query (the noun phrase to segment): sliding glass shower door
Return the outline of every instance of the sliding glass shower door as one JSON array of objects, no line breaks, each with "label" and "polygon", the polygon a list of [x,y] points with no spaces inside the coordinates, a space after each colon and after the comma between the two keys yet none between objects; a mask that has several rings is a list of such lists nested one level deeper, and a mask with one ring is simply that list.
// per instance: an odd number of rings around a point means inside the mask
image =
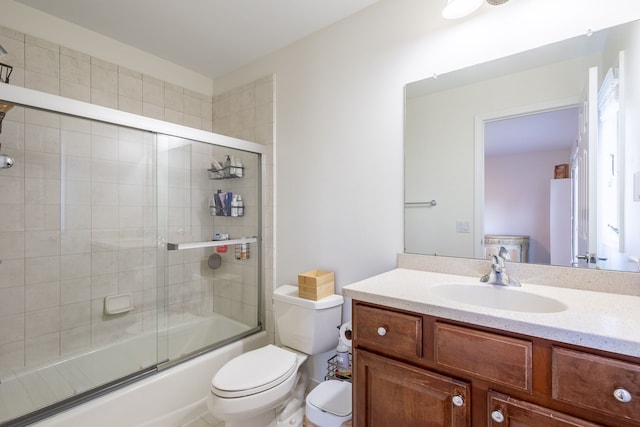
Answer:
[{"label": "sliding glass shower door", "polygon": [[17,105],[4,118],[0,140],[3,152],[15,160],[12,168],[0,169],[0,425],[25,425],[45,416],[205,351],[260,330],[260,153],[205,142],[157,133],[140,117],[141,128]]}]

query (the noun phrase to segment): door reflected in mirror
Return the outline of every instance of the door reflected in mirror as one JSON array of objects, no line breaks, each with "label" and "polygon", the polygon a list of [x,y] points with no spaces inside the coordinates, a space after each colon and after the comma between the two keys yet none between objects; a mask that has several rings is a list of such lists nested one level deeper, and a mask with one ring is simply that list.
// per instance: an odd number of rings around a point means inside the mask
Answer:
[{"label": "door reflected in mirror", "polygon": [[497,235],[511,240],[525,236],[528,243],[526,262],[592,268],[637,271],[640,252],[640,201],[634,201],[633,176],[640,168],[640,124],[628,119],[640,113],[640,83],[634,77],[640,74],[640,23],[633,22],[509,57],[409,84],[405,89],[405,252],[485,259],[489,248],[485,241],[494,243]]}]

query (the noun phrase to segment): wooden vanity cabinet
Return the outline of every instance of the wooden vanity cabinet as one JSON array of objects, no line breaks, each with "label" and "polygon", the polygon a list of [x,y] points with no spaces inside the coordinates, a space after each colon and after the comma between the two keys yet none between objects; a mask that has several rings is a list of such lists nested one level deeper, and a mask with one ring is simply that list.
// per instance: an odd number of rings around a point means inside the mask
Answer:
[{"label": "wooden vanity cabinet", "polygon": [[355,349],[354,354],[354,365],[357,370],[356,379],[354,384],[355,388],[363,393],[355,402],[356,426],[383,427],[397,426],[470,427],[470,406],[468,402],[470,395],[470,385],[465,382],[431,372],[363,350]]},{"label": "wooden vanity cabinet", "polygon": [[640,427],[640,360],[545,340],[453,321],[353,300],[354,389],[353,418],[355,427],[384,427],[388,426],[417,427],[465,426],[482,427],[554,427],[581,426]]}]

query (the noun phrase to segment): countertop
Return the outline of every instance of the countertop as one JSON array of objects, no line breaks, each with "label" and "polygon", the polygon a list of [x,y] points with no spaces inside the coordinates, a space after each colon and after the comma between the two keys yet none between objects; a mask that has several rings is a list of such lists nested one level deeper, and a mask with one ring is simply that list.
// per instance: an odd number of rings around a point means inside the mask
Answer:
[{"label": "countertop", "polygon": [[473,277],[398,268],[343,287],[343,296],[357,300],[483,326],[631,356],[640,357],[640,297],[608,293],[523,283],[521,287],[501,288],[506,292],[526,292],[556,300],[567,306],[565,310],[547,313],[537,313],[505,310],[458,302],[438,295],[437,286],[449,284],[465,284],[481,286],[494,286],[480,282],[478,277]]}]

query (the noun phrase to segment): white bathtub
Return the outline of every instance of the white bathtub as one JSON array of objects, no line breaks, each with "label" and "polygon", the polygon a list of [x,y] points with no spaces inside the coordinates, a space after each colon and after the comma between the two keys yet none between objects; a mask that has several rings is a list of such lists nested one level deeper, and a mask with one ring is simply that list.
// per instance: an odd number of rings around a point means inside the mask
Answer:
[{"label": "white bathtub", "polygon": [[[114,427],[144,426],[163,427],[175,427],[206,410],[205,399],[208,395],[211,377],[227,361],[244,352],[267,344],[267,333],[261,332],[172,367],[125,387],[85,403],[35,424],[39,427]],[[146,364],[144,360],[149,357],[149,346],[156,347],[155,334],[153,340],[148,336],[137,337],[133,340],[107,347],[52,366],[59,371],[61,363],[86,366],[97,375],[102,371],[124,370],[126,365],[140,367]],[[195,335],[193,325],[183,325],[171,330],[169,334],[161,334],[158,341],[162,344],[163,336],[169,337],[167,349],[172,360],[206,344],[225,339],[229,336],[242,333],[246,326],[226,324],[226,331],[220,327],[227,319],[207,319],[199,321]],[[83,384],[70,385],[77,392],[83,391]],[[52,367],[48,367],[32,372],[38,374]]]}]

